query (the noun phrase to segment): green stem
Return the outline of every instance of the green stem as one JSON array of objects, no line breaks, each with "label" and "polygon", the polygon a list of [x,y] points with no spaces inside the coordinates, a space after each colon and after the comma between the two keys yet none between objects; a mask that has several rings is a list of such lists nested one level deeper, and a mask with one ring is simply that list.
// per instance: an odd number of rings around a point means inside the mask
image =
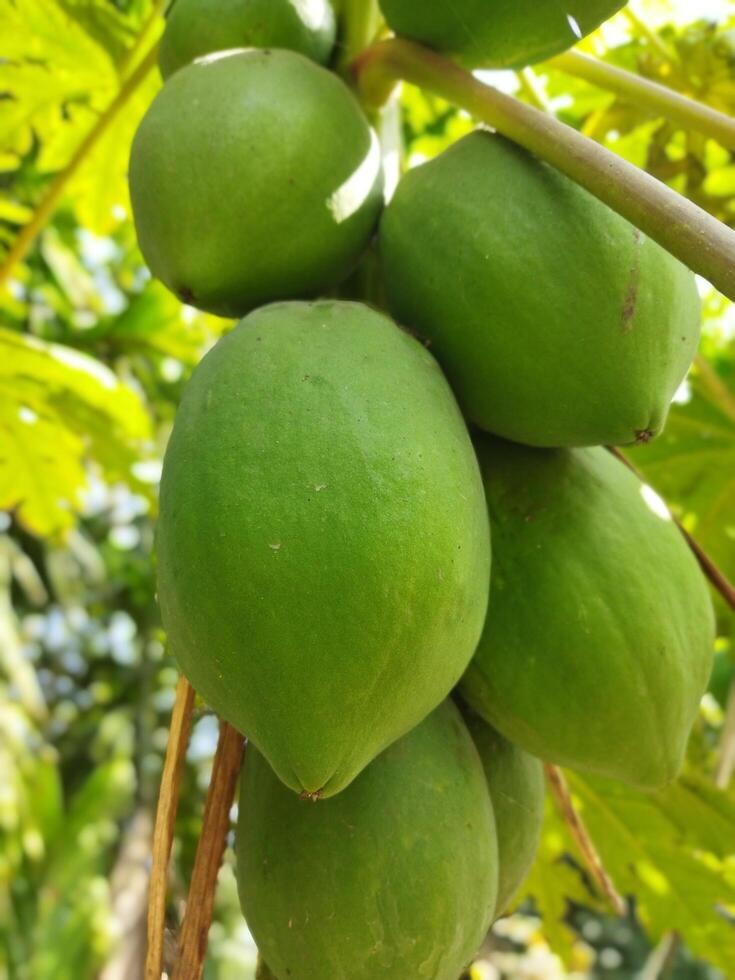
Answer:
[{"label": "green stem", "polygon": [[157,62],[158,46],[156,45],[139,64],[126,80],[111,103],[84,139],[65,168],[59,172],[50,184],[38,205],[29,223],[24,226],[0,267],[0,288],[7,282],[16,264],[23,260],[28,253],[38,235],[54,212],[67,185],[107,130],[115,118]]},{"label": "green stem", "polygon": [[558,120],[477,80],[473,75],[428,49],[404,40],[392,39],[375,45],[360,56],[354,67],[364,98],[375,105],[385,102],[398,79],[403,79],[450,101],[547,162],[589,191],[706,279],[731,300],[735,300],[735,233],[706,212],[659,181]]},{"label": "green stem", "polygon": [[362,51],[378,37],[383,21],[377,0],[342,0],[340,12],[340,36],[338,46],[338,55],[335,69],[343,75],[349,74],[349,67]]},{"label": "green stem", "polygon": [[125,55],[119,66],[119,74],[121,79],[125,79],[128,74],[135,65],[140,54],[153,27],[162,16],[169,0],[156,0],[146,20],[142,26],[135,42]]},{"label": "green stem", "polygon": [[525,95],[528,102],[533,106],[543,112],[550,112],[551,108],[541,83],[533,68],[527,67],[516,72],[521,91]]},{"label": "green stem", "polygon": [[608,91],[635,105],[667,119],[687,130],[694,130],[715,140],[728,149],[735,150],[735,119],[708,106],[684,96],[670,88],[577,51],[569,51],[548,61],[547,66],[583,80]]}]

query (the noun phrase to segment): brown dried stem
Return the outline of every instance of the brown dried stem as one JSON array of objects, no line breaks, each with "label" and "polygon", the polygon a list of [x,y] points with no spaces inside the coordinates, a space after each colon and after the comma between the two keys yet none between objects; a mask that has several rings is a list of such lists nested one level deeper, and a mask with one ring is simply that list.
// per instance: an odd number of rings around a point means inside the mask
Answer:
[{"label": "brown dried stem", "polygon": [[204,814],[202,830],[198,844],[183,924],[179,940],[177,957],[171,980],[200,980],[203,973],[209,931],[212,919],[217,876],[220,868],[230,825],[230,812],[244,752],[243,736],[223,720],[220,724],[220,732]]},{"label": "brown dried stem", "polygon": [[575,808],[567,782],[561,770],[552,764],[545,764],[545,773],[553,796],[575,842],[579,849],[585,865],[594,881],[605,896],[618,916],[625,916],[627,910],[625,902],[616,889],[612,880],[604,867],[592,840],[581,817]]},{"label": "brown dried stem", "polygon": [[163,955],[168,868],[174,834],[174,828],[184,761],[191,725],[194,700],[194,690],[185,678],[181,677],[178,681],[159,795],[153,841],[151,874],[150,878],[147,933],[148,939],[145,972],[145,980],[160,980],[163,966]]}]

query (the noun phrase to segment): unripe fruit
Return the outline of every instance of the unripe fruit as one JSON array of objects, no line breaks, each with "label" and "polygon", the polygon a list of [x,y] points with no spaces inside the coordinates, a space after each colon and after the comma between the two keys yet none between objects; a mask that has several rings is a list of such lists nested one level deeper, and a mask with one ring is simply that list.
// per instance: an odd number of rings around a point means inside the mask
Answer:
[{"label": "unripe fruit", "polygon": [[651,440],[663,428],[671,401],[695,354],[699,333],[699,300],[693,274],[662,248],[571,180],[500,136],[478,131],[459,141],[439,157],[405,175],[381,222],[380,244],[388,303],[397,319],[429,341],[469,419],[482,428],[517,442],[540,446],[620,445]]},{"label": "unripe fruit", "polygon": [[382,205],[381,159],[377,142],[355,98],[340,79],[296,52],[252,50],[212,55],[176,72],[160,91],[143,120],[134,139],[130,163],[130,191],[140,247],[152,273],[188,304],[225,316],[238,316],[269,300],[312,296],[342,280],[352,269],[369,240]]},{"label": "unripe fruit", "polygon": [[499,871],[496,916],[508,912],[536,857],[543,822],[545,786],[542,762],[507,740],[470,709],[461,704],[463,717],[481,758],[493,806],[498,846],[498,867]]},{"label": "unripe fruit", "polygon": [[439,51],[450,53],[468,67],[522,67],[548,58],[572,46],[624,6],[623,0],[527,0],[414,0],[379,0],[389,25],[395,32],[423,43]]},{"label": "unripe fruit", "polygon": [[488,615],[483,636],[460,689],[470,705],[507,738],[534,755],[557,764],[592,772],[644,788],[660,787],[676,777],[683,761],[687,741],[710,675],[714,640],[714,617],[707,586],[696,561],[662,501],[604,448],[550,451],[536,450],[480,435],[475,441],[484,479],[493,537],[493,574]]},{"label": "unripe fruit", "polygon": [[158,531],[159,593],[164,623],[181,668],[207,702],[258,746],[282,780],[297,792],[329,797],[343,789],[377,753],[421,721],[450,691],[468,664],[482,630],[489,590],[489,534],[481,480],[472,445],[453,395],[431,354],[387,318],[357,303],[326,302],[273,304],[247,317],[206,356],[187,386],[165,457]]},{"label": "unripe fruit", "polygon": [[419,980],[456,980],[485,937],[495,905],[498,860],[492,806],[477,751],[455,706],[446,701],[416,728],[384,752],[339,796],[316,804],[298,799],[280,783],[260,754],[248,750],[242,774],[237,837],[237,873],[242,908],[259,949],[276,977],[298,980]]},{"label": "unripe fruit", "polygon": [[297,51],[321,64],[328,62],[335,41],[336,27],[334,13],[329,0],[175,0],[167,13],[165,30],[160,44],[159,65],[164,79],[201,56],[215,52],[238,48],[283,48]]}]

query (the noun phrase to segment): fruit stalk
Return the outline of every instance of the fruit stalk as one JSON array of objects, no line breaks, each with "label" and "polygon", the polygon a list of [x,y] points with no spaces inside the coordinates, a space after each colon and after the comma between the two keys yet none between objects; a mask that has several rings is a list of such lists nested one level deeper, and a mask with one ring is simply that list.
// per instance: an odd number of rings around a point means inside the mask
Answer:
[{"label": "fruit stalk", "polygon": [[158,61],[158,45],[156,44],[128,77],[108,107],[82,141],[67,165],[52,181],[38,205],[30,221],[22,229],[0,267],[0,288],[8,279],[16,264],[24,259],[30,250],[37,236],[55,211],[61,197],[71,179],[76,173],[122,109]]},{"label": "fruit stalk", "polygon": [[174,835],[174,828],[186,749],[191,726],[195,691],[183,675],[178,681],[162,777],[154,832],[149,897],[147,931],[147,953],[145,969],[145,980],[160,980],[163,967],[163,953],[168,867]]},{"label": "fruit stalk", "polygon": [[339,21],[340,25],[337,52],[336,70],[344,76],[349,75],[349,67],[355,58],[370,44],[375,40],[382,23],[382,16],[376,0],[343,0],[340,6]]},{"label": "fruit stalk", "polygon": [[544,768],[549,786],[553,796],[575,842],[579,848],[585,864],[593,879],[609,901],[616,914],[621,917],[626,915],[626,905],[604,867],[593,842],[581,817],[575,808],[567,782],[561,770],[552,764],[545,764]]},{"label": "fruit stalk", "polygon": [[204,813],[202,828],[197,848],[184,919],[178,945],[177,958],[172,974],[172,980],[200,980],[203,972],[209,931],[212,920],[216,883],[230,825],[230,812],[244,752],[244,741],[242,735],[226,722],[222,721]]},{"label": "fruit stalk", "polygon": [[546,63],[547,67],[559,70],[610,92],[643,109],[715,140],[728,149],[735,149],[735,120],[713,108],[689,98],[668,87],[577,51],[571,50],[553,58]]},{"label": "fruit stalk", "polygon": [[392,39],[373,45],[356,60],[353,68],[364,99],[375,106],[385,103],[398,79],[403,79],[450,101],[547,162],[579,184],[648,235],[694,271],[706,278],[728,298],[735,300],[735,233],[709,214],[656,179],[558,120],[482,82],[450,61],[419,45],[402,39]]}]

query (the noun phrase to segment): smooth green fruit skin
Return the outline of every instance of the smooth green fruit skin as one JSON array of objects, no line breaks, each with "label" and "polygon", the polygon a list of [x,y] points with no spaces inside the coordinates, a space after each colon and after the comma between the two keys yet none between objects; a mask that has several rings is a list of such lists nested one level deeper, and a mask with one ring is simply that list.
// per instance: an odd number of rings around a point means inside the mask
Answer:
[{"label": "smooth green fruit skin", "polygon": [[327,64],[335,42],[336,24],[333,8],[327,0],[175,0],[167,15],[165,30],[161,40],[159,59],[160,70],[164,79],[201,56],[215,52],[238,48],[281,48],[297,51],[320,64]]},{"label": "smooth green fruit skin", "polygon": [[455,705],[447,701],[415,729],[383,753],[340,796],[314,804],[297,798],[280,783],[261,756],[249,748],[242,775],[237,834],[237,874],[242,909],[260,951],[277,977],[314,980],[456,980],[484,939],[495,908],[498,861],[492,807],[478,753]]},{"label": "smooth green fruit skin", "polygon": [[461,704],[463,717],[481,758],[494,810],[498,851],[498,870],[499,874],[496,913],[501,915],[509,910],[535,859],[538,849],[543,821],[545,788],[543,768],[541,761],[507,740],[470,709]]},{"label": "smooth green fruit skin", "polygon": [[395,32],[454,56],[467,67],[506,67],[519,68],[548,58],[571,47],[626,5],[621,0],[545,0],[424,0],[379,0],[386,19]]},{"label": "smooth green fruit skin", "polygon": [[296,791],[330,796],[344,788],[375,755],[418,723],[451,691],[470,661],[482,629],[489,592],[489,530],[480,475],[470,438],[449,387],[430,353],[386,317],[354,302],[272,304],[246,318],[205,357],[186,389],[164,461],[158,531],[159,596],[165,626],[182,669],[207,702],[258,746],[283,781]]},{"label": "smooth green fruit skin", "polygon": [[711,669],[715,620],[708,590],[697,563],[660,499],[606,449],[540,451],[480,435],[475,443],[483,475],[493,538],[493,572],[488,616],[482,639],[460,689],[466,701],[505,737],[543,760],[646,788],[660,787],[676,777]]},{"label": "smooth green fruit skin", "polygon": [[406,174],[381,222],[380,243],[388,304],[397,319],[431,342],[431,349],[445,369],[466,414],[477,426],[514,441],[537,446],[617,445],[648,441],[662,430],[672,398],[692,360],[698,343],[700,306],[694,275],[664,250],[572,181],[501,137],[480,130],[459,141],[437,159]]},{"label": "smooth green fruit skin", "polygon": [[239,316],[268,301],[313,296],[338,282],[350,272],[369,242],[382,206],[382,175],[379,146],[354,96],[339,78],[296,52],[251,50],[211,55],[180,70],[168,80],[147,111],[133,142],[130,164],[130,190],[139,244],[152,273],[185,302],[222,316]]}]

